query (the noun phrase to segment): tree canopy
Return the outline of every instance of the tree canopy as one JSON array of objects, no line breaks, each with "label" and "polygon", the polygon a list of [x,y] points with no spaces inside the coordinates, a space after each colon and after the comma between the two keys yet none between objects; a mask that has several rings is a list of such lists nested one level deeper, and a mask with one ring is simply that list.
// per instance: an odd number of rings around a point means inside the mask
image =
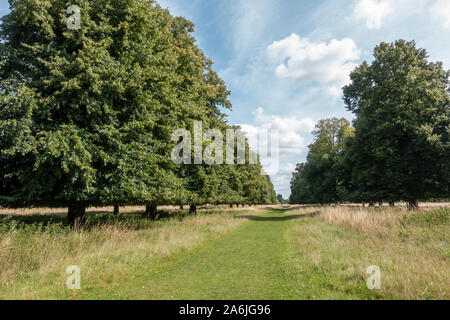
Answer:
[{"label": "tree canopy", "polygon": [[[176,143],[170,139],[173,131],[180,127],[192,130],[193,120],[202,121],[206,127],[230,128],[222,109],[232,109],[225,84],[213,70],[212,63],[197,46],[193,37],[194,25],[185,18],[173,16],[154,1],[136,0],[75,0],[70,3],[81,7],[80,29],[67,29],[67,0],[10,0],[11,12],[2,18],[0,31],[0,205],[12,207],[35,206],[69,206],[82,212],[84,207],[95,205],[179,204],[186,201],[215,202],[239,201],[264,203],[269,197],[252,198],[240,185],[249,179],[245,176],[252,165],[215,167],[206,165],[183,169],[172,162],[170,152]],[[272,184],[257,172],[252,178],[268,185],[264,192],[274,193]],[[206,197],[200,190],[209,190]],[[241,182],[231,181],[232,176]],[[234,187],[232,192],[222,192]]]},{"label": "tree canopy", "polygon": [[429,62],[426,50],[416,48],[415,43],[401,40],[391,44],[382,43],[374,49],[374,61],[370,64],[364,63],[351,74],[352,83],[344,88],[344,100],[348,109],[356,115],[354,123],[355,135],[348,143],[347,167],[352,167],[352,172],[349,184],[363,199],[375,201],[407,201],[413,204],[418,201],[449,194],[450,152],[449,138],[450,124],[450,98],[448,90],[450,72],[444,70],[441,63]]},{"label": "tree canopy", "polygon": [[449,196],[450,168],[450,146],[449,142],[450,118],[449,71],[445,71],[441,63],[429,62],[426,50],[417,48],[414,42],[400,40],[390,44],[382,43],[374,49],[374,61],[370,64],[365,62],[350,73],[351,84],[343,88],[343,98],[348,110],[355,115],[353,130],[345,120],[340,121],[338,126],[334,125],[335,120],[321,122],[314,133],[316,140],[310,147],[307,163],[298,166],[291,183],[292,191],[291,202],[297,203],[310,202],[327,203],[339,201],[375,202],[390,201],[388,202],[405,201],[413,208],[417,206],[417,201]]},{"label": "tree canopy", "polygon": [[333,118],[319,121],[313,132],[315,140],[309,147],[309,152],[307,158],[307,162],[298,165],[291,181],[291,187],[292,193],[290,199],[290,203],[333,203],[340,200],[340,181],[338,178],[338,169],[337,165],[340,161],[344,147],[345,142],[347,137],[354,133],[349,121],[343,118]]}]

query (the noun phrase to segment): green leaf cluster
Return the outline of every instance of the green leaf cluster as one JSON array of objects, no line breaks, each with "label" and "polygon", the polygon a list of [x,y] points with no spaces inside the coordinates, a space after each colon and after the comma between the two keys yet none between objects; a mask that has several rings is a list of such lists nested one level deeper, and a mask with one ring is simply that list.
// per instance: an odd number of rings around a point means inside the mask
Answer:
[{"label": "green leaf cluster", "polygon": [[[0,35],[0,205],[11,207],[40,206],[80,206],[206,203],[270,203],[276,201],[272,184],[268,178],[260,174],[260,165],[224,166],[174,166],[170,153],[175,144],[171,139],[172,133],[179,128],[192,129],[194,120],[202,121],[205,127],[229,129],[223,110],[231,108],[226,85],[212,68],[212,63],[198,47],[193,36],[194,25],[184,18],[173,16],[154,1],[138,0],[74,0],[69,3],[62,0],[10,0],[10,13],[2,18]],[[68,5],[78,5],[81,9],[81,29],[67,29]]]},{"label": "green leaf cluster", "polygon": [[343,88],[344,100],[348,110],[354,113],[355,118],[352,129],[345,120],[336,119],[321,121],[315,131],[316,141],[311,145],[307,163],[298,166],[292,181],[292,192],[291,201],[295,203],[352,201],[373,203],[387,201],[393,203],[397,201],[407,201],[412,206],[416,206],[418,201],[433,198],[448,198],[450,194],[449,184],[450,180],[450,105],[449,82],[450,72],[443,69],[442,63],[429,62],[426,50],[417,48],[414,42],[399,40],[393,43],[382,43],[374,49],[374,59],[371,64],[364,62],[351,73],[351,84]]}]

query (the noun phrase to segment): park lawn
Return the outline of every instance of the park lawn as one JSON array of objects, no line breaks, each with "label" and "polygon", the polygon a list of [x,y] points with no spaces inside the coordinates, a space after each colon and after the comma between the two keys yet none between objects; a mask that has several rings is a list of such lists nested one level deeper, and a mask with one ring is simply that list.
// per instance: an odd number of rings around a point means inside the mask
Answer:
[{"label": "park lawn", "polygon": [[[411,214],[404,210],[396,209],[363,210],[359,209],[311,207],[291,210],[279,209],[218,212],[191,217],[166,219],[155,223],[146,221],[132,215],[123,216],[119,221],[114,218],[82,233],[59,228],[51,224],[42,230],[36,227],[13,232],[1,232],[0,260],[7,265],[1,271],[0,298],[13,299],[260,299],[449,299],[449,276],[448,209],[444,209]],[[79,265],[82,273],[82,290],[71,291],[65,288],[66,277],[65,270],[68,265]],[[382,290],[369,290],[366,285],[366,268],[375,264],[381,268]]]},{"label": "park lawn", "polygon": [[[450,299],[450,293],[450,228],[449,224],[450,208],[422,211],[415,213],[411,213],[404,209],[375,209],[367,210],[343,208],[312,208],[307,210],[321,212],[319,216],[301,219],[295,228],[289,230],[289,237],[295,244],[291,253],[291,260],[299,272],[301,285],[307,288],[305,299]],[[370,275],[366,270],[371,266],[378,266],[381,271],[381,290],[368,290],[366,281]]]},{"label": "park lawn", "polygon": [[[116,299],[121,297],[112,287],[121,287],[123,291],[135,284],[137,275],[149,272],[156,266],[173,258],[176,253],[182,255],[197,247],[203,242],[217,238],[244,223],[246,220],[235,218],[242,213],[238,212],[204,212],[196,216],[178,216],[153,222],[141,217],[140,213],[122,215],[118,217],[100,213],[89,217],[91,227],[87,230],[78,232],[73,231],[65,223],[65,218],[60,215],[24,216],[19,218],[10,216],[0,218],[0,299]],[[80,266],[81,272],[81,290],[70,291],[66,287],[66,268],[72,265]],[[142,298],[148,293],[141,288]],[[251,210],[247,215],[256,214]]]},{"label": "park lawn", "polygon": [[[299,276],[288,262],[287,253],[289,244],[285,237],[286,231],[294,225],[294,219],[299,217],[286,214],[285,210],[280,210],[265,212],[257,216],[241,216],[247,222],[218,239],[207,242],[192,252],[174,257],[171,261],[154,268],[148,273],[140,273],[137,284],[125,291],[124,297],[136,299],[146,298],[153,299],[235,299],[239,300],[256,299],[295,299],[302,295],[297,292],[301,288],[297,286]],[[143,295],[138,291],[140,287],[150,288],[150,294]],[[115,288],[120,291],[120,287]]]}]

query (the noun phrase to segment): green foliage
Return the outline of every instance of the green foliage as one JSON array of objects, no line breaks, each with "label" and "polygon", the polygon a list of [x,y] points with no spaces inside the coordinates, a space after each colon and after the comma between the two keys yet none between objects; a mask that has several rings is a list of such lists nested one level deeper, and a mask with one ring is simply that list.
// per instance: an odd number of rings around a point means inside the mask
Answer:
[{"label": "green foliage", "polygon": [[283,204],[288,204],[289,202],[288,200],[284,199],[283,195],[279,194],[277,195],[277,199],[279,203],[280,204],[285,205]]},{"label": "green foliage", "polygon": [[448,93],[449,73],[442,68],[442,63],[428,62],[426,50],[416,48],[415,43],[399,40],[392,44],[382,43],[374,49],[375,58],[371,65],[364,63],[351,74],[352,84],[344,88],[344,100],[349,110],[356,114],[355,127],[355,137],[348,142],[347,167],[352,169],[349,185],[361,200],[380,201],[384,200],[395,201],[403,200],[412,202],[433,197],[448,196],[450,176],[450,146],[449,142],[450,122],[450,97]]},{"label": "green foliage", "polygon": [[382,43],[374,49],[374,61],[369,65],[366,61],[350,74],[352,83],[344,88],[344,100],[349,111],[355,113],[354,130],[347,126],[342,128],[341,135],[337,134],[335,125],[325,122],[315,132],[316,140],[310,148],[307,164],[298,166],[291,183],[292,191],[291,202],[298,203],[310,202],[327,203],[343,200],[362,202],[407,201],[411,208],[416,208],[418,200],[424,200],[432,198],[446,198],[450,193],[449,185],[450,179],[450,110],[449,79],[450,73],[444,70],[441,63],[428,62],[426,50],[416,48],[415,43],[399,40],[392,44]]},{"label": "green foliage", "polygon": [[75,0],[70,3],[81,8],[81,28],[73,31],[67,28],[67,1],[59,0],[10,0],[11,12],[2,18],[0,34],[0,205],[12,207],[35,206],[73,206],[148,204],[179,204],[188,201],[195,203],[220,203],[231,201],[265,203],[272,196],[273,186],[258,174],[251,177],[267,187],[264,192],[271,194],[256,198],[230,179],[239,175],[243,181],[247,165],[237,169],[203,166],[192,168],[178,168],[171,161],[170,152],[175,144],[170,135],[178,128],[191,129],[194,120],[202,121],[205,127],[229,128],[221,109],[231,109],[226,86],[212,68],[212,63],[195,44],[193,23],[183,18],[172,16],[153,1],[137,0]]},{"label": "green foliage", "polygon": [[425,227],[439,226],[444,225],[449,225],[450,221],[450,208],[446,207],[440,209],[427,212],[416,213],[405,217],[404,222],[409,224],[413,224]]},{"label": "green foliage", "polygon": [[353,134],[353,130],[347,120],[343,118],[341,119],[334,118],[332,119],[322,120],[317,124],[313,133],[315,140],[309,147],[309,153],[307,159],[307,163],[298,165],[291,181],[291,187],[292,193],[290,199],[290,203],[332,203],[341,200],[340,187],[340,181],[338,176],[339,170],[338,165],[342,156],[344,149],[346,138]]}]

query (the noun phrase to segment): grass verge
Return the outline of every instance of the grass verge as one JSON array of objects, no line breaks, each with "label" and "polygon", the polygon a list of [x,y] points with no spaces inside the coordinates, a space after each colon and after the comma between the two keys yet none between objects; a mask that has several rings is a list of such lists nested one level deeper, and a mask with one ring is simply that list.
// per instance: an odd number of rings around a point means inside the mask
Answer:
[{"label": "grass verge", "polygon": [[[318,211],[320,215],[300,220],[298,224],[290,230],[288,236],[292,244],[290,258],[301,276],[300,285],[308,289],[306,299],[449,299],[450,277],[449,273],[450,267],[449,224],[450,208],[411,213],[403,209],[392,209],[388,208],[368,210],[345,208],[329,208],[306,208],[301,211]],[[368,290],[366,283],[368,277],[367,268],[372,265],[381,267],[381,290]]]},{"label": "grass verge", "polygon": [[[34,216],[3,216],[0,223],[0,299],[60,299],[89,297],[90,298],[117,298],[118,294],[110,288],[116,283],[125,288],[133,284],[135,276],[170,258],[175,253],[188,251],[205,241],[219,237],[245,222],[243,219],[236,219],[237,212],[208,213],[204,212],[197,216],[168,218],[154,223],[142,218],[139,214],[127,214],[116,217],[105,214],[90,215],[89,229],[77,233],[64,224],[64,218],[58,215]],[[66,268],[71,265],[80,266],[82,273],[83,290],[73,292],[66,289]]]}]

